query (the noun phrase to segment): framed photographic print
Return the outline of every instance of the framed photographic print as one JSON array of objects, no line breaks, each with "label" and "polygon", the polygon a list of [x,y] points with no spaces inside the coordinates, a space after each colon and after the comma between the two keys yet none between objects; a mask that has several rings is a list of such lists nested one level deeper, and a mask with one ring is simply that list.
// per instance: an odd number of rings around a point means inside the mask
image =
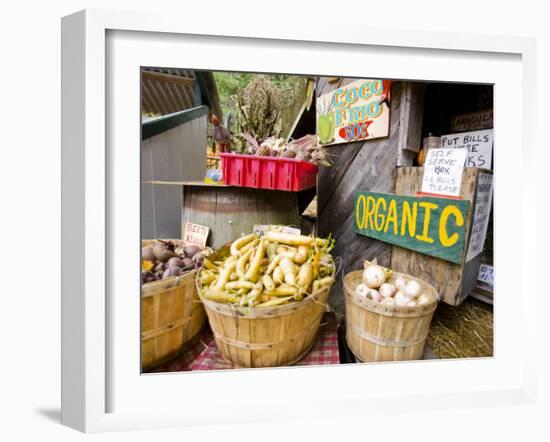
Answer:
[{"label": "framed photographic print", "polygon": [[[384,30],[366,35],[359,26],[340,37],[322,29],[247,27],[245,32],[221,23],[181,24],[171,17],[102,11],[85,11],[63,18],[63,329],[62,422],[83,432],[247,422],[314,416],[361,416],[370,411],[455,408],[532,402],[534,323],[517,312],[534,300],[533,282],[525,265],[537,241],[525,221],[533,209],[534,192],[503,176],[523,176],[516,159],[533,154],[529,100],[534,97],[533,46],[531,40]],[[504,246],[511,231],[524,247],[516,251]],[[519,277],[523,280],[521,292],[511,290]],[[237,408],[247,413],[226,413]]]}]

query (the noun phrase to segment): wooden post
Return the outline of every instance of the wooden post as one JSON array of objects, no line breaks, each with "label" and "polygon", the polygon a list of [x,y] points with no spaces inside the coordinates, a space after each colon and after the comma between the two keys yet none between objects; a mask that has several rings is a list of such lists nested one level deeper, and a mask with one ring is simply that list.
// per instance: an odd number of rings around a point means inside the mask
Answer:
[{"label": "wooden post", "polygon": [[[403,149],[409,149],[420,144],[422,120],[417,114],[423,112],[423,92],[416,89],[422,88],[422,84],[402,82],[394,82],[392,86],[389,137],[333,146],[327,149],[334,163],[333,167],[320,169],[318,177],[318,229],[321,236],[332,235],[337,241],[333,255],[340,258],[344,274],[361,268],[363,260],[377,258],[380,264],[389,266],[391,258],[391,245],[358,234],[353,231],[354,199],[356,190],[362,190],[391,193],[395,191],[396,168]],[[330,302],[341,318],[344,311],[344,298],[341,278],[339,277],[332,288]],[[402,100],[404,90],[407,95]]]}]

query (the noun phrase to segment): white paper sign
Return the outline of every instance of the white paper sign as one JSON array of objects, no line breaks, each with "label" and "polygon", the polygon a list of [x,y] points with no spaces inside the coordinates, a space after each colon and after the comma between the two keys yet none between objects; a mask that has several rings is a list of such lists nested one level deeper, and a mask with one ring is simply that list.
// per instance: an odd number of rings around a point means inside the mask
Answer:
[{"label": "white paper sign", "polygon": [[493,287],[494,274],[494,270],[493,266],[485,264],[481,264],[480,267],[478,277],[478,281],[482,282],[490,286],[491,287]]},{"label": "white paper sign", "polygon": [[486,236],[492,202],[493,184],[493,178],[492,174],[480,172],[478,178],[478,182],[474,216],[471,229],[470,238],[466,259],[467,263],[482,252]]},{"label": "white paper sign", "polygon": [[421,190],[420,194],[430,195],[458,197],[460,194],[461,182],[464,165],[468,151],[465,149],[434,148],[429,150],[424,166],[424,172]]},{"label": "white paper sign", "polygon": [[465,167],[482,167],[488,169],[492,169],[493,129],[482,130],[467,132],[451,134],[441,136],[441,148],[467,148],[468,152]]},{"label": "white paper sign", "polygon": [[253,225],[253,232],[260,236],[260,237],[264,235],[268,231],[272,230],[277,231],[284,233],[295,234],[300,235],[301,231],[300,229],[287,226],[273,225]]},{"label": "white paper sign", "polygon": [[209,228],[204,226],[187,222],[184,229],[183,240],[184,244],[191,244],[196,245],[202,248],[206,246],[207,239],[209,231]]}]

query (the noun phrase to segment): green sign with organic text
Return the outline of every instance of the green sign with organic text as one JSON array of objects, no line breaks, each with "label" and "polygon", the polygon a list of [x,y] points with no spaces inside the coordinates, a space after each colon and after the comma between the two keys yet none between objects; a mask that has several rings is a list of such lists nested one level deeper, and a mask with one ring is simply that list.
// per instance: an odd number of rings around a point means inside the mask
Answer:
[{"label": "green sign with organic text", "polygon": [[354,208],[354,231],[363,235],[455,263],[462,263],[465,242],[465,224],[469,207],[469,201],[444,198],[419,197],[360,191],[357,190]]}]

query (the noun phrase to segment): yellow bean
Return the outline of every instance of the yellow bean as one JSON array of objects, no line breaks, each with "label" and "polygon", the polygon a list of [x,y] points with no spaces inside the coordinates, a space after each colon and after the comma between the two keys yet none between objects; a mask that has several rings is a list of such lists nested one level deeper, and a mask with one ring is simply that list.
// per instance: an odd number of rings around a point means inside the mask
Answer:
[{"label": "yellow bean", "polygon": [[235,282],[230,282],[226,283],[225,288],[227,290],[243,289],[247,289],[250,290],[254,288],[254,283],[246,281],[233,281]]},{"label": "yellow bean", "polygon": [[252,249],[241,255],[237,262],[236,271],[240,278],[244,278],[246,271],[246,264],[250,258],[252,254]]},{"label": "yellow bean", "polygon": [[275,289],[275,284],[273,280],[269,275],[265,274],[262,278],[262,280],[263,284],[266,289],[266,290],[270,291]]},{"label": "yellow bean", "polygon": [[226,262],[220,273],[218,280],[216,284],[216,287],[222,290],[224,289],[225,285],[228,281],[231,274],[235,268],[236,266],[236,262],[233,258],[229,258]]},{"label": "yellow bean", "polygon": [[284,275],[284,279],[288,284],[292,285],[296,285],[296,267],[292,260],[287,257],[283,257],[279,265]]},{"label": "yellow bean", "polygon": [[207,258],[206,257],[203,259],[203,263],[205,267],[215,272],[219,272],[219,268],[215,265]]},{"label": "yellow bean", "polygon": [[310,245],[314,240],[314,238],[309,236],[291,234],[273,231],[269,231],[265,234],[264,238],[268,240],[268,241],[291,245]]},{"label": "yellow bean", "polygon": [[310,263],[304,263],[300,268],[297,278],[297,285],[304,290],[307,291],[312,283],[313,279],[313,265]]},{"label": "yellow bean", "polygon": [[293,287],[281,285],[273,290],[264,292],[265,296],[278,296],[276,297],[294,295],[297,293],[298,289],[295,287]]},{"label": "yellow bean", "polygon": [[240,248],[254,240],[258,236],[254,233],[251,234],[247,235],[240,238],[233,242],[230,248],[230,251],[231,255],[236,257],[240,256]]},{"label": "yellow bean", "polygon": [[266,274],[269,275],[273,272],[278,265],[281,259],[281,256],[279,255],[275,255],[271,261],[266,271]]},{"label": "yellow bean", "polygon": [[262,308],[267,307],[271,307],[289,303],[287,302],[294,298],[290,295],[289,297],[285,297],[279,298],[258,304],[256,307]]},{"label": "yellow bean", "polygon": [[265,254],[267,242],[265,241],[261,241],[257,250],[254,254],[253,260],[251,262],[250,266],[245,275],[245,279],[251,281],[256,282],[258,278],[258,273],[262,259],[263,259]]},{"label": "yellow bean", "polygon": [[229,303],[233,303],[238,302],[239,298],[216,288],[210,289],[205,292],[204,296],[208,299],[218,302]]},{"label": "yellow bean", "polygon": [[278,285],[282,283],[284,279],[284,275],[280,267],[278,266],[274,268],[273,275],[273,281]]}]

